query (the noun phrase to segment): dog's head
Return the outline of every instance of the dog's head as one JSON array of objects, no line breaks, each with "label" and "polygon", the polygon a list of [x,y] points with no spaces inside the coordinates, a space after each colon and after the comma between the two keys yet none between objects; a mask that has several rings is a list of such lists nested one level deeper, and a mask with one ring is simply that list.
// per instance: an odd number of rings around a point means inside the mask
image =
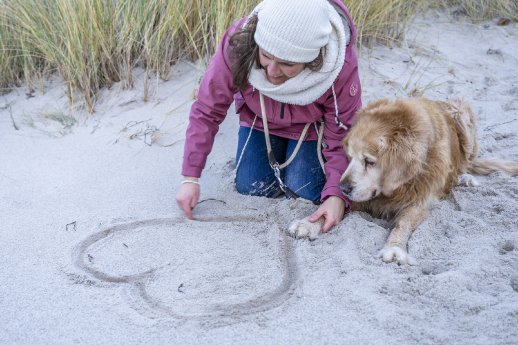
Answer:
[{"label": "dog's head", "polygon": [[397,101],[382,100],[371,104],[357,112],[357,119],[343,142],[343,147],[350,163],[341,178],[341,190],[351,201],[360,202],[371,200],[381,194],[390,197],[395,190],[413,178],[422,170],[425,163],[430,137],[431,126],[427,125],[421,113],[425,110],[418,105]]}]

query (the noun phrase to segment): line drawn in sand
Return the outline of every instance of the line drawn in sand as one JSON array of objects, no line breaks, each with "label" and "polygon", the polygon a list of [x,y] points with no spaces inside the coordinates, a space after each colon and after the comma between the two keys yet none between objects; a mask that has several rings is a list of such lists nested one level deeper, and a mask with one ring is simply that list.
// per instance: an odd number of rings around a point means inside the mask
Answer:
[{"label": "line drawn in sand", "polygon": [[294,294],[298,276],[297,264],[293,246],[293,239],[281,230],[278,223],[267,218],[260,220],[256,217],[246,216],[203,216],[194,221],[188,221],[181,217],[143,220],[111,226],[86,238],[73,249],[72,260],[74,265],[99,281],[116,285],[123,285],[127,288],[125,296],[133,309],[150,318],[173,318],[180,321],[193,320],[204,322],[229,323],[240,320],[244,317],[277,308]]}]

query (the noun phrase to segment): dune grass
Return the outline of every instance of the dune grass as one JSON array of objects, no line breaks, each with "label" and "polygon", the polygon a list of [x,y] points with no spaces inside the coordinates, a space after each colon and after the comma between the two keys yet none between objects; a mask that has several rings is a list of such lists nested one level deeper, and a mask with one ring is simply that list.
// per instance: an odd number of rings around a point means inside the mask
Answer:
[{"label": "dune grass", "polygon": [[448,8],[457,7],[459,13],[466,15],[475,21],[479,21],[495,17],[505,18],[514,21],[518,21],[518,0],[436,0],[431,3],[439,6]]},{"label": "dune grass", "polygon": [[217,41],[235,16],[229,14],[246,13],[251,6],[244,1],[219,0],[215,1],[197,0],[137,0],[129,1],[107,0],[6,0],[0,3],[0,87],[4,90],[23,83],[30,88],[36,88],[38,78],[56,71],[65,82],[71,103],[83,99],[89,111],[94,111],[95,96],[100,89],[115,82],[123,81],[125,86],[131,87],[133,83],[131,70],[137,65],[154,72],[164,79],[168,79],[172,65],[180,58],[196,60],[211,54]]},{"label": "dune grass", "polygon": [[[171,66],[180,59],[199,60],[211,55],[224,31],[231,22],[249,13],[258,0],[131,0],[2,0],[0,4],[0,93],[15,86],[24,85],[31,90],[40,88],[39,80],[55,72],[66,82],[68,95],[72,104],[82,100],[90,113],[94,111],[96,95],[100,89],[116,82],[122,82],[125,87],[133,87],[132,71],[137,65],[165,79],[170,78]],[[461,7],[466,14],[477,19],[497,15],[507,15],[516,21],[518,0],[385,0],[345,0],[357,25],[360,44],[377,41],[392,42],[400,38],[408,21],[416,10],[431,3],[441,6],[455,5]]]},{"label": "dune grass", "polygon": [[351,13],[358,31],[358,44],[361,45],[365,44],[369,45],[375,42],[390,43],[400,39],[409,20],[423,1],[424,0],[408,0],[404,1],[398,0],[387,0],[383,1],[375,0],[366,0],[360,1],[350,0],[345,2]]}]

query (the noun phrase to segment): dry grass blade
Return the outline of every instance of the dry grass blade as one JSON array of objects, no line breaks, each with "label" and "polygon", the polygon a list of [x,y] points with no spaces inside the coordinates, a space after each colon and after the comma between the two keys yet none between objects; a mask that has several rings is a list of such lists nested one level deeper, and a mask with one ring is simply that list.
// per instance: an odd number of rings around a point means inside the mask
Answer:
[{"label": "dry grass blade", "polygon": [[431,2],[433,6],[447,8],[456,8],[456,13],[466,15],[475,21],[481,21],[489,18],[500,17],[515,21],[518,20],[518,0],[436,0]]}]

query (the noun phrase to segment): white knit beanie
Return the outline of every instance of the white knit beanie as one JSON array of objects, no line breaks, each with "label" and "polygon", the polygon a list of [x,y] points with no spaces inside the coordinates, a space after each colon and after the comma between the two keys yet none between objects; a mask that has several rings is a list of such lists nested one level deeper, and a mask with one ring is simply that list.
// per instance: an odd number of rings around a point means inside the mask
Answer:
[{"label": "white knit beanie", "polygon": [[320,49],[328,43],[332,28],[329,17],[329,11],[328,0],[264,0],[257,8],[258,21],[254,38],[259,47],[281,60],[298,63],[307,63],[316,59],[320,53]]}]

